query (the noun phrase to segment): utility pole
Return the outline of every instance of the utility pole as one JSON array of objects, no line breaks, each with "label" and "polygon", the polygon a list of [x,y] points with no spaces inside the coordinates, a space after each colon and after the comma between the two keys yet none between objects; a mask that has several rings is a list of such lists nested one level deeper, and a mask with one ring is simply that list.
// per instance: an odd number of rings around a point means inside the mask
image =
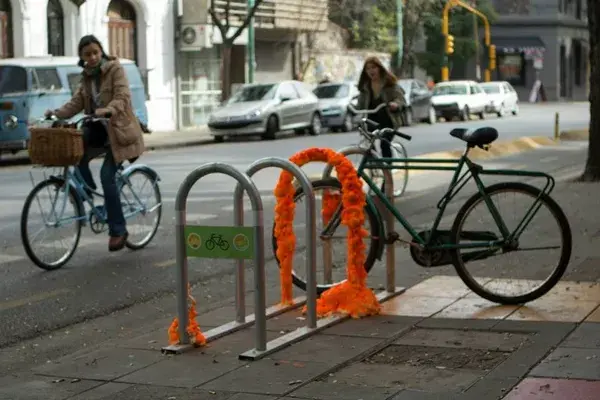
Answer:
[{"label": "utility pole", "polygon": [[[480,62],[481,64],[480,44],[479,33],[479,27],[478,22],[479,18],[477,14],[473,13],[473,20],[474,32],[473,32],[475,43],[475,72],[477,81],[481,81],[481,67]],[[473,8],[477,9],[477,0],[472,0],[472,4]]]},{"label": "utility pole", "polygon": [[[255,57],[255,38],[254,17],[249,21],[248,28],[248,42],[247,46],[248,72],[248,79],[249,83],[254,83],[255,67],[256,60]],[[250,14],[251,10],[255,7],[255,0],[248,0],[247,3],[248,14]]]},{"label": "utility pole", "polygon": [[397,0],[397,8],[396,12],[397,24],[397,43],[398,47],[397,58],[398,71],[401,72],[403,56],[403,2],[406,0]]}]

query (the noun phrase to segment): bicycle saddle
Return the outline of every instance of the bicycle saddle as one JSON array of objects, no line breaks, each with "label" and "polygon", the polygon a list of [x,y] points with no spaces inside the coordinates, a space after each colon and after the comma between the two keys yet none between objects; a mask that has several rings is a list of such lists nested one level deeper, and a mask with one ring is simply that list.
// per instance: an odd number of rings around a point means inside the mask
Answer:
[{"label": "bicycle saddle", "polygon": [[499,136],[498,132],[495,128],[491,127],[482,127],[476,129],[456,128],[450,131],[450,135],[454,137],[464,141],[469,144],[475,146],[482,146],[487,145],[495,141]]}]

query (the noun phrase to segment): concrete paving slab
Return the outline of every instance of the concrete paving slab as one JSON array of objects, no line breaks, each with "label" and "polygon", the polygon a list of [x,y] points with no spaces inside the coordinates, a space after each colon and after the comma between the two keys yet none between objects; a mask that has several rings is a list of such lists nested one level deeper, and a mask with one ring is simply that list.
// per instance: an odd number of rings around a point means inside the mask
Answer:
[{"label": "concrete paving slab", "polygon": [[305,382],[308,382],[325,373],[331,368],[329,364],[314,362],[295,362],[277,361],[265,359],[247,365],[210,382],[200,387],[205,390],[228,390],[247,393],[274,395],[286,395],[293,390],[295,386]]},{"label": "concrete paving slab", "polygon": [[133,385],[128,384],[112,382],[108,382],[99,386],[97,386],[92,389],[79,394],[69,399],[70,400],[105,400],[112,399],[121,398],[121,392]]},{"label": "concrete paving slab", "polygon": [[351,337],[338,336],[317,334],[277,353],[272,357],[278,360],[299,361],[316,361],[328,364],[332,367],[338,364],[341,364],[362,354],[379,344],[380,340],[371,338]]},{"label": "concrete paving slab", "polygon": [[587,381],[583,380],[564,379],[526,378],[513,389],[503,400],[598,400],[600,391],[600,382]]},{"label": "concrete paving slab", "polygon": [[554,351],[536,367],[531,371],[530,375],[536,377],[566,378],[592,380],[600,380],[600,349],[585,349],[561,347]]},{"label": "concrete paving slab", "polygon": [[78,380],[49,377],[27,377],[17,378],[10,376],[0,379],[0,400],[37,400],[41,399],[48,400],[64,400],[80,393],[101,385],[103,382],[88,380]]},{"label": "concrete paving slab", "polygon": [[444,329],[414,329],[393,343],[395,344],[419,346],[448,347],[451,348],[463,348],[491,350],[512,352],[518,349],[524,342],[528,340],[530,335],[524,334],[517,334],[497,332],[471,331]]},{"label": "concrete paving slab", "polygon": [[398,391],[392,388],[378,387],[353,384],[347,384],[334,381],[329,382],[315,381],[304,386],[289,394],[290,398],[303,398],[317,400],[387,400]]},{"label": "concrete paving slab", "polygon": [[395,336],[400,332],[408,329],[424,319],[420,317],[381,315],[377,315],[368,318],[356,319],[350,319],[325,330],[322,334],[326,335],[347,336],[367,337],[372,338],[389,338]]},{"label": "concrete paving slab", "polygon": [[68,378],[73,378],[102,380],[106,381],[113,380],[156,363],[165,358],[157,351],[132,350],[127,350],[112,348],[108,349],[99,349],[78,357],[66,357],[56,362],[50,363],[34,368],[33,371],[38,374]]},{"label": "concrete paving slab", "polygon": [[[139,385],[128,385],[130,386],[114,394],[97,398],[99,400],[165,400],[169,399],[178,400],[230,400],[235,393],[224,391],[226,392],[206,391],[199,389],[187,389],[172,387],[149,386]],[[81,400],[87,400],[93,398],[85,397],[81,397]],[[92,391],[86,393],[92,394]]]},{"label": "concrete paving slab", "polygon": [[561,345],[561,347],[580,348],[600,349],[600,323],[586,323],[584,322],[573,331]]}]

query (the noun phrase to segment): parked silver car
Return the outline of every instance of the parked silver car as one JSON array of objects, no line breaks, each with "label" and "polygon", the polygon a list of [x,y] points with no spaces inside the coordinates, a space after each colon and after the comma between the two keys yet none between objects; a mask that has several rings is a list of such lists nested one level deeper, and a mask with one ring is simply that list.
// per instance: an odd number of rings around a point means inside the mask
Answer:
[{"label": "parked silver car", "polygon": [[329,128],[334,131],[340,130],[346,132],[353,130],[357,119],[352,114],[348,112],[348,105],[351,103],[355,104],[357,102],[352,98],[360,93],[353,83],[326,83],[316,87],[313,92],[319,99],[319,108],[323,118],[322,121],[324,126]]},{"label": "parked silver car", "polygon": [[293,130],[298,134],[303,134],[307,129],[311,135],[319,135],[322,130],[321,116],[318,106],[318,98],[300,81],[284,81],[277,83],[255,84],[242,85],[234,95],[209,117],[208,126],[215,141],[220,142],[226,137],[248,135],[259,135],[264,139],[273,140],[279,131]]}]

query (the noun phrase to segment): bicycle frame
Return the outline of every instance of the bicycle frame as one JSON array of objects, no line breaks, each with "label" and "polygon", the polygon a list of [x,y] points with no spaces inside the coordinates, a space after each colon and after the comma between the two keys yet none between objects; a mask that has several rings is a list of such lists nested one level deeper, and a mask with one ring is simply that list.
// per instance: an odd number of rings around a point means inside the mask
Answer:
[{"label": "bicycle frame", "polygon": [[[368,185],[375,195],[382,202],[385,207],[406,230],[417,244],[429,250],[443,250],[491,247],[498,247],[505,243],[518,239],[535,215],[541,206],[540,198],[544,194],[548,195],[553,189],[555,185],[555,179],[546,173],[534,171],[523,171],[507,169],[486,169],[470,160],[468,155],[473,146],[468,146],[464,153],[457,159],[384,158],[375,156],[370,152],[366,152],[359,165],[357,173]],[[453,176],[445,193],[436,205],[438,211],[431,228],[432,232],[436,231],[444,215],[447,206],[472,178],[473,179],[502,235],[502,239],[494,241],[474,242],[467,244],[450,244],[432,245],[434,238],[433,234],[426,239],[422,238],[416,230],[365,172],[372,169],[389,170],[401,169],[412,170],[447,171],[454,171]],[[508,176],[540,178],[546,178],[546,184],[514,231],[509,232],[499,212],[485,191],[486,187],[480,175]],[[322,232],[324,236],[331,235],[339,223],[341,214],[340,206],[334,216]],[[415,164],[430,164],[428,165],[413,165]]]},{"label": "bicycle frame", "polygon": [[[61,193],[68,194],[73,187],[78,197],[77,201],[81,203],[76,206],[81,207],[80,212],[81,216],[63,217],[66,207],[68,195],[63,196],[60,214],[60,219],[56,213],[56,203],[58,200],[58,196],[53,200],[51,213],[56,217],[56,221],[52,225],[56,227],[74,222],[81,221],[86,225],[87,216],[83,204],[86,203],[90,206],[91,212],[98,220],[106,223],[106,216],[101,213],[98,207],[94,206],[93,199],[94,195],[103,199],[103,195],[89,187],[85,182],[78,168],[69,167],[65,167],[61,176],[52,176],[49,178],[66,182],[60,190]],[[144,213],[147,211],[137,193],[132,189],[132,185],[128,178],[121,173],[122,166],[117,171],[116,181],[119,189],[126,185],[129,187],[134,199],[137,203],[139,209],[132,212],[123,213],[126,220],[139,213]],[[132,203],[126,199],[129,206]],[[88,191],[92,193],[91,197],[88,193]]]}]

